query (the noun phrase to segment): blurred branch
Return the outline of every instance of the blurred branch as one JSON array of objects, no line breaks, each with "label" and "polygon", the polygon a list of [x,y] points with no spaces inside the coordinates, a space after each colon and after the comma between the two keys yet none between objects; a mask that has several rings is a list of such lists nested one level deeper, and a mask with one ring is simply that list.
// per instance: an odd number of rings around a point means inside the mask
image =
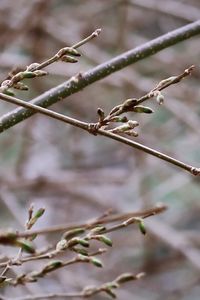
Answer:
[{"label": "blurred branch", "polygon": [[122,221],[128,219],[126,218],[139,217],[144,218],[155,215],[161,213],[167,209],[168,208],[164,205],[159,205],[147,210],[142,211],[125,213],[114,215],[109,216],[101,218],[96,218],[87,222],[79,223],[78,222],[74,223],[69,223],[51,227],[40,229],[33,231],[34,230],[22,232],[15,233],[19,237],[28,237],[32,236],[36,234],[38,235],[52,233],[64,231],[68,230],[72,230],[78,228],[90,228],[94,227],[99,224],[107,224],[115,222],[122,220]]},{"label": "blurred branch", "polygon": [[200,251],[193,245],[189,239],[186,234],[182,233],[179,231],[174,229],[169,225],[163,222],[161,222],[157,220],[150,220],[147,227],[151,233],[157,237],[161,240],[166,244],[183,255],[185,258],[193,264],[193,266],[200,270]]},{"label": "blurred branch", "polygon": [[27,78],[32,78],[40,76],[43,76],[49,74],[45,71],[39,71],[45,67],[50,65],[60,60],[66,62],[74,63],[78,62],[77,57],[81,56],[76,49],[88,42],[99,35],[101,31],[101,29],[96,29],[92,34],[75,44],[71,47],[64,47],[57,52],[56,54],[45,61],[41,63],[32,63],[31,65],[27,66],[25,70],[12,74],[14,73],[9,74],[9,76],[7,80],[5,80],[1,83],[0,90],[1,93],[10,94],[9,88],[13,87],[13,88],[21,90],[28,90],[28,87],[22,83],[20,81]]},{"label": "blurred branch", "polygon": [[198,8],[191,5],[179,2],[179,1],[169,0],[165,2],[157,0],[128,0],[128,4],[133,6],[137,6],[141,8],[147,9],[161,13],[165,15],[173,16],[173,17],[182,19],[187,21],[190,22],[198,20],[200,15],[200,12]]},{"label": "blurred branch", "polygon": [[[87,298],[103,292],[105,293],[112,298],[116,298],[116,296],[113,290],[118,288],[123,284],[129,281],[137,280],[141,278],[146,274],[142,273],[139,273],[135,275],[134,275],[130,273],[124,273],[119,276],[114,280],[101,285],[98,287],[93,286],[91,287],[85,287],[81,292],[71,293],[62,293],[46,294],[30,295],[14,298],[11,299],[14,300],[37,300],[42,299],[69,298],[78,298],[76,297],[83,298]],[[0,294],[0,299],[3,300],[9,300],[12,298],[7,298],[1,295]]]},{"label": "blurred branch", "polygon": [[[72,94],[76,93],[81,90],[85,87],[101,79],[102,79],[115,72],[141,60],[175,44],[188,39],[200,33],[200,20],[170,32],[151,41],[146,43],[143,45],[124,53],[100,65],[89,71],[72,78],[60,85],[39,96],[33,100],[33,104],[39,105],[40,106],[47,107],[63,99]],[[35,111],[29,109],[19,108],[1,117],[0,122],[0,132],[4,131],[29,117],[35,113]]]}]

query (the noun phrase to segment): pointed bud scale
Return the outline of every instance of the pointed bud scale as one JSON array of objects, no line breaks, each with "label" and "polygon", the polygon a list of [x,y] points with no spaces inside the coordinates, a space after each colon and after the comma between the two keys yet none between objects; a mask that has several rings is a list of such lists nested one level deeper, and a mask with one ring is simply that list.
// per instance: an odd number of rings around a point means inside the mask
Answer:
[{"label": "pointed bud scale", "polygon": [[81,246],[86,247],[88,248],[89,246],[89,242],[83,239],[79,239],[79,241],[78,241]]},{"label": "pointed bud scale", "polygon": [[61,49],[60,49],[57,54],[58,57],[63,57],[61,56],[66,55],[68,54],[74,56],[80,57],[81,55],[77,50],[71,47],[72,48],[68,47],[66,47]]},{"label": "pointed bud scale", "polygon": [[30,242],[31,241],[33,241],[37,236],[37,234],[35,234],[29,237]]},{"label": "pointed bud scale", "polygon": [[99,238],[99,240],[105,244],[110,247],[112,247],[112,240],[106,236],[105,235],[101,235]]},{"label": "pointed bud scale", "polygon": [[85,228],[77,228],[70,230],[64,233],[62,237],[64,239],[70,239],[77,235],[83,234],[85,232]]},{"label": "pointed bud scale", "polygon": [[79,61],[73,57],[67,55],[63,55],[60,59],[62,61],[68,63],[76,63]]},{"label": "pointed bud scale", "polygon": [[119,284],[122,284],[128,281],[134,280],[135,278],[135,276],[133,274],[129,273],[123,273],[125,274],[121,274],[121,275],[117,277],[115,281]]},{"label": "pointed bud scale", "polygon": [[140,105],[136,106],[133,108],[133,111],[139,113],[143,113],[150,114],[154,112],[151,108]]},{"label": "pointed bud scale", "polygon": [[45,212],[45,208],[40,208],[40,209],[36,211],[36,212],[33,216],[27,223],[26,225],[27,229],[30,229],[36,222],[44,213]]},{"label": "pointed bud scale", "polygon": [[33,78],[37,76],[35,73],[28,71],[24,71],[26,72],[22,72],[22,78],[29,78],[27,79]]},{"label": "pointed bud scale", "polygon": [[32,71],[37,69],[40,65],[39,63],[32,63],[31,65],[27,66],[26,72],[27,71]]},{"label": "pointed bud scale", "polygon": [[125,100],[123,104],[122,103],[123,107],[123,108],[128,109],[134,107],[137,103],[138,102],[136,98],[131,98],[126,100]]},{"label": "pointed bud scale", "polygon": [[92,264],[96,266],[97,267],[103,267],[102,262],[98,259],[94,257],[93,256],[90,260]]},{"label": "pointed bud scale", "polygon": [[34,216],[34,217],[38,219],[39,218],[44,214],[45,210],[45,208],[41,208],[37,210]]},{"label": "pointed bud scale", "polygon": [[97,109],[97,114],[98,114],[101,121],[103,121],[105,117],[105,115],[104,111],[100,108]]},{"label": "pointed bud scale", "polygon": [[88,253],[86,249],[78,248],[73,248],[73,249],[75,252],[80,254],[84,256],[88,256]]},{"label": "pointed bud scale", "polygon": [[128,118],[126,116],[120,117],[122,116],[115,116],[116,117],[112,117],[110,120],[110,121],[115,122],[127,123],[128,122]]},{"label": "pointed bud scale", "polygon": [[38,70],[34,71],[35,76],[39,77],[42,76],[48,75],[48,72],[43,70]]},{"label": "pointed bud scale", "polygon": [[18,240],[14,243],[17,244],[15,245],[21,247],[25,252],[33,254],[35,253],[35,250],[32,244],[27,240]]},{"label": "pointed bud scale", "polygon": [[105,230],[107,228],[104,226],[98,226],[92,229],[91,230],[92,233],[99,233]]},{"label": "pointed bud scale", "polygon": [[139,228],[141,232],[141,233],[145,235],[146,234],[146,230],[145,225],[142,219],[139,223]]},{"label": "pointed bud scale", "polygon": [[109,288],[105,289],[105,291],[111,298],[116,299],[117,298],[116,294],[110,289]]}]

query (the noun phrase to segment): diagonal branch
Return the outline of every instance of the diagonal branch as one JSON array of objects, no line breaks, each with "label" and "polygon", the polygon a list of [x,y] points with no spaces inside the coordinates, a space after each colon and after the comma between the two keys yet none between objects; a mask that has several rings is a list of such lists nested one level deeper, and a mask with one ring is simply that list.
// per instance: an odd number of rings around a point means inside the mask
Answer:
[{"label": "diagonal branch", "polygon": [[[200,169],[187,164],[174,158],[163,153],[141,144],[130,139],[128,139],[117,134],[108,131],[103,129],[95,129],[95,135],[101,135],[106,137],[117,141],[142,151],[172,164],[180,168],[189,172],[193,175],[200,176]],[[92,128],[91,124],[84,122],[78,120],[58,113],[42,107],[36,105],[32,103],[28,102],[0,93],[0,99],[15,104],[28,108],[29,108],[31,113],[37,112],[41,113],[55,119],[82,129],[87,131],[92,134]]]},{"label": "diagonal branch", "polygon": [[[35,98],[32,102],[33,103],[40,106],[47,107],[67,97],[72,94],[76,93],[81,90],[85,87],[101,79],[102,79],[115,72],[141,60],[175,44],[188,39],[200,33],[200,20],[170,32],[159,37],[136,48],[126,52],[100,65],[85,73],[81,73],[58,86]],[[35,113],[35,111],[28,109],[18,108],[1,117],[0,120],[0,132],[2,132],[9,128],[26,119]]]}]

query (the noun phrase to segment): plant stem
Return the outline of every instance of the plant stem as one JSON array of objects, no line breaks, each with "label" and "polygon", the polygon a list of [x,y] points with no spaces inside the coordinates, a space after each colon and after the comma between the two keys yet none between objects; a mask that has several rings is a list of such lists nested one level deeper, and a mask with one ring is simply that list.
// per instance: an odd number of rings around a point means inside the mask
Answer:
[{"label": "plant stem", "polygon": [[[176,166],[189,172],[194,175],[200,175],[200,168],[197,168],[180,161],[165,154],[146,146],[134,141],[113,133],[102,129],[96,130],[96,134],[104,136],[112,139],[127,145],[133,148],[140,150],[156,157],[172,164]],[[74,126],[90,132],[90,124],[78,120],[58,113],[36,105],[32,103],[28,102],[0,93],[0,98],[5,101],[28,108],[32,112],[38,112],[63,122]]]},{"label": "plant stem", "polygon": [[19,232],[17,235],[24,238],[29,237],[35,235],[39,235],[44,234],[53,233],[71,230],[78,228],[90,228],[94,227],[99,224],[108,224],[113,223],[118,221],[122,221],[132,217],[138,217],[145,218],[151,215],[155,215],[161,213],[167,209],[166,205],[161,205],[144,211],[132,212],[120,214],[112,215],[101,219],[97,218],[96,219],[91,221],[92,220],[82,223],[77,223],[79,222],[73,223],[63,224],[56,226],[52,226],[47,228],[32,230],[31,231]]},{"label": "plant stem", "polygon": [[[141,60],[175,44],[188,39],[200,33],[200,20],[199,20],[163,35],[134,49],[128,51],[96,67],[89,71],[72,78],[58,86],[50,90],[35,98],[32,103],[40,106],[47,107],[67,97],[72,94],[76,93],[81,90],[85,87],[101,79],[102,79],[115,72]],[[0,118],[0,132],[2,132],[33,115],[36,111],[22,108],[18,108],[5,115]],[[74,47],[78,47],[75,44]]]}]

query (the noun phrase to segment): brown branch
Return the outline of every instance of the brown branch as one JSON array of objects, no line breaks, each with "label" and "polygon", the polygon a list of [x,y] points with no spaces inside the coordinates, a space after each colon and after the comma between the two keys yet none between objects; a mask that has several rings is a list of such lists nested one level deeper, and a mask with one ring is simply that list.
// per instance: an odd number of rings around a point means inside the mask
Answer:
[{"label": "brown branch", "polygon": [[26,78],[33,78],[39,76],[43,76],[49,74],[45,71],[39,71],[42,69],[57,61],[62,60],[66,62],[71,62],[73,63],[78,61],[72,56],[78,57],[76,56],[80,56],[80,54],[74,49],[76,49],[88,42],[99,35],[101,31],[101,29],[96,29],[93,33],[84,39],[70,47],[65,47],[59,50],[55,55],[41,63],[32,63],[31,65],[27,66],[25,70],[23,71],[18,72],[15,74],[11,74],[7,80],[3,81],[0,87],[0,92],[3,93],[10,93],[8,89],[12,87],[21,90],[28,90],[28,87],[22,83],[20,81]]},{"label": "brown branch", "polygon": [[200,175],[200,168],[194,167],[178,160],[160,152],[136,142],[126,138],[120,136],[114,133],[100,128],[103,125],[113,117],[117,116],[125,112],[134,110],[135,106],[155,96],[160,97],[160,91],[170,86],[179,82],[187,76],[190,75],[192,70],[193,70],[194,66],[191,66],[178,76],[174,76],[161,81],[161,82],[148,93],[142,97],[138,99],[130,99],[126,100],[123,104],[117,106],[111,111],[109,116],[105,118],[105,121],[99,122],[95,124],[89,124],[69,117],[36,105],[32,103],[28,102],[0,93],[0,98],[5,101],[11,103],[25,107],[43,114],[63,122],[85,130],[96,135],[101,135],[110,138],[147,153],[163,160],[172,164],[189,172],[193,175]]},{"label": "brown branch", "polygon": [[97,218],[94,219],[86,222],[74,223],[70,223],[54,226],[41,229],[33,230],[22,232],[16,232],[14,233],[16,237],[21,238],[19,237],[25,238],[30,237],[34,235],[38,235],[65,231],[74,229],[79,228],[92,228],[99,224],[107,224],[128,219],[128,218],[137,217],[146,218],[146,217],[154,215],[159,214],[166,210],[167,208],[166,206],[162,204],[150,209],[142,211],[125,213],[121,214],[113,215],[102,218],[101,219]]},{"label": "brown branch", "polygon": [[103,292],[104,293],[105,293],[112,298],[116,298],[116,296],[113,290],[118,288],[123,284],[127,282],[141,279],[146,274],[142,273],[139,273],[135,275],[134,275],[130,273],[125,273],[118,276],[115,280],[103,284],[98,287],[93,286],[91,287],[85,287],[81,292],[67,293],[57,293],[45,294],[41,294],[22,296],[14,298],[7,298],[2,295],[0,295],[0,299],[3,300],[35,300],[46,299],[65,298],[79,298],[77,297],[84,298],[88,298]]}]

